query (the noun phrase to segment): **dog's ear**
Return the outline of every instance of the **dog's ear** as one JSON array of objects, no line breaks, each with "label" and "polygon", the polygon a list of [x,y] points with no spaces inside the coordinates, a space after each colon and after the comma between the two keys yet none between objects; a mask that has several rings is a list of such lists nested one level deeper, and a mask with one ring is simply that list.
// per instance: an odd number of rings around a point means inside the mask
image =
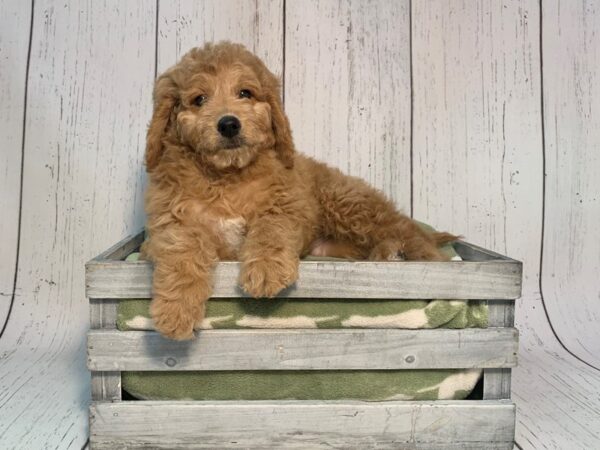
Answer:
[{"label": "dog's ear", "polygon": [[153,114],[148,128],[145,159],[147,172],[150,172],[157,166],[162,156],[164,148],[162,140],[168,128],[172,113],[177,101],[177,89],[175,84],[167,73],[158,78],[155,84],[153,95]]},{"label": "dog's ear", "polygon": [[267,99],[271,109],[271,118],[273,130],[275,138],[275,150],[278,157],[282,162],[286,168],[292,168],[294,164],[294,157],[295,149],[288,119],[283,110],[278,90],[269,93]]}]

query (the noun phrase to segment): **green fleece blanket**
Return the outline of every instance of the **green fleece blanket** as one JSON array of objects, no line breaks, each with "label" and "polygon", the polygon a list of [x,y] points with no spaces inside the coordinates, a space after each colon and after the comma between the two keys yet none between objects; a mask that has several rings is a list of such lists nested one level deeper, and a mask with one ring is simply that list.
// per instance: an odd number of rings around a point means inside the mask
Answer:
[{"label": "green fleece blanket", "polygon": [[[461,399],[469,395],[481,375],[481,370],[382,370],[352,371],[316,371],[132,372],[122,373],[123,388],[135,397],[151,400],[183,399],[204,400],[246,400],[309,399],[332,400],[340,399],[381,400],[416,400]],[[204,329],[259,328],[452,328],[487,327],[487,307],[484,303],[446,300],[383,300],[285,299],[258,300],[242,299],[209,299],[205,319],[198,328]],[[154,330],[149,313],[149,300],[121,300],[118,310],[118,330]],[[452,259],[460,259],[450,245],[443,249]],[[132,254],[126,259],[135,260],[140,255]]]}]

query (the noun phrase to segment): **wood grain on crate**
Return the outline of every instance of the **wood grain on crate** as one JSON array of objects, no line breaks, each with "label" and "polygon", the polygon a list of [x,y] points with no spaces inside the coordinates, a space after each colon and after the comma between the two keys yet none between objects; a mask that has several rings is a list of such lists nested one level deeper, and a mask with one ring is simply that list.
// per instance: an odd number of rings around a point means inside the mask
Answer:
[{"label": "wood grain on crate", "polygon": [[138,448],[149,447],[170,448],[370,448],[377,446],[422,449],[512,449],[514,426],[514,405],[504,401],[454,401],[420,402],[394,401],[377,403],[344,401],[182,402],[172,403],[168,402],[144,401],[145,402],[93,403],[90,410],[91,432],[90,441],[93,449]]},{"label": "wood grain on crate", "polygon": [[[506,399],[510,398],[511,390],[511,368],[493,368],[484,370],[483,399]],[[514,311],[515,307],[514,303],[508,303],[504,301],[493,300],[488,302],[489,314],[488,325],[494,327],[514,327]]]},{"label": "wood grain on crate", "polygon": [[[519,297],[521,292],[521,262],[505,259],[477,262],[462,261],[444,262],[364,262],[303,261],[300,265],[299,279],[294,285],[280,293],[278,297],[311,298],[420,299],[442,298],[453,299],[514,299]],[[128,262],[95,259],[86,265],[86,278],[87,296],[91,298],[152,298],[152,264],[146,261]],[[232,298],[247,296],[237,284],[240,267],[240,262],[221,262],[216,265],[214,278],[213,297]]]},{"label": "wood grain on crate", "polygon": [[269,370],[366,369],[481,368],[510,367],[516,365],[518,334],[514,328],[490,328],[455,330],[444,329],[424,330],[367,329],[363,330],[332,329],[308,330],[201,330],[195,340],[182,342],[166,339],[154,332],[129,332],[93,330],[88,333],[88,367],[92,370]]},{"label": "wood grain on crate", "polygon": [[[121,400],[122,395],[121,386],[121,373],[117,371],[106,371],[102,372],[91,372],[91,390],[92,400],[107,400],[116,401]],[[116,327],[118,301],[113,299],[90,299],[90,329],[115,329]],[[118,252],[111,249],[107,253],[113,256],[118,256]]]}]

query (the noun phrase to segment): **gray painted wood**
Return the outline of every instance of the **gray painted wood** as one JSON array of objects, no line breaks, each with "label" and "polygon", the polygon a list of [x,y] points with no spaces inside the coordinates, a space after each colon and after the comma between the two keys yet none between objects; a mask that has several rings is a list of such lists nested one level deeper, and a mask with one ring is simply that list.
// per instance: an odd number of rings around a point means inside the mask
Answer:
[{"label": "gray painted wood", "polygon": [[510,327],[514,326],[514,303],[501,300],[490,300],[487,302],[489,310],[488,321],[489,326],[496,327],[501,327],[503,326]]},{"label": "gray painted wood", "polygon": [[[106,371],[102,372],[91,372],[91,390],[92,400],[116,401],[121,400],[121,373],[118,371]],[[116,329],[117,307],[118,303],[116,300],[102,299],[90,299],[90,329]],[[108,255],[118,256],[114,251]]]},{"label": "gray painted wood", "polygon": [[[151,110],[151,86],[154,72],[155,2],[122,2],[115,0],[82,3],[70,0],[62,2],[39,0],[34,3],[31,56],[26,107],[21,234],[16,290],[18,295],[5,333],[0,342],[0,447],[26,449],[44,448],[81,449],[87,438],[87,421],[85,414],[90,394],[90,375],[85,366],[85,334],[88,328],[88,303],[85,297],[84,263],[120,238],[140,228],[143,222],[142,193],[144,182],[143,156],[146,126]],[[18,61],[1,61],[1,72],[23,71]],[[11,2],[22,7],[26,16],[31,1]],[[16,108],[12,113],[23,119]]]},{"label": "gray painted wood", "polygon": [[484,248],[471,243],[459,240],[452,244],[456,252],[463,260],[470,261],[484,261],[501,260],[515,262],[519,262],[508,257]]},{"label": "gray painted wood", "polygon": [[88,367],[92,370],[272,370],[393,369],[510,367],[516,364],[518,334],[514,328],[490,328],[455,330],[446,329],[424,330],[371,329],[271,330],[202,330],[194,340],[181,342],[167,339],[154,332],[90,331],[88,335]]},{"label": "gray painted wood", "polygon": [[[325,262],[305,261],[300,263],[299,278],[294,285],[280,293],[279,297],[301,298],[305,297],[322,298],[366,298],[429,299],[434,298],[457,299],[485,299],[496,298],[515,299],[521,295],[521,266],[519,262],[501,261],[473,262]],[[89,262],[86,267],[86,291],[88,297],[103,298],[151,298],[152,264],[146,261],[131,262]],[[217,264],[214,277],[213,296],[226,298],[247,296],[237,285],[240,266],[238,262],[222,262]]]},{"label": "gray painted wood", "polygon": [[91,377],[91,397],[93,401],[121,401],[122,395],[121,372],[116,372],[104,371],[102,372],[92,372]]},{"label": "gray painted wood", "polygon": [[19,222],[23,119],[25,110],[24,99],[25,95],[27,59],[30,31],[31,3],[6,0],[0,0],[0,63],[3,67],[0,71],[0,150],[0,210],[2,214],[0,225],[0,331],[7,317],[13,292],[17,258],[18,226]]},{"label": "gray painted wood", "polygon": [[[483,370],[483,399],[510,399],[511,395],[511,368],[494,368]],[[488,302],[488,322],[489,326],[500,327],[510,327],[514,326],[514,313],[515,305],[504,301],[494,300]],[[460,241],[454,244],[457,252],[463,259],[479,261],[507,258],[496,253],[471,244],[466,245],[466,243]]]},{"label": "gray painted wood", "polygon": [[91,299],[90,300],[90,329],[116,329],[116,324],[118,300],[114,299]]},{"label": "gray painted wood", "polygon": [[[484,369],[484,382],[483,399],[509,399],[511,392],[511,368]],[[488,326],[499,327],[514,327],[514,303],[503,301],[493,300],[488,302],[489,314]]]},{"label": "gray painted wood", "polygon": [[499,369],[484,369],[484,377],[483,398],[487,400],[498,399],[511,399],[511,376],[512,370],[508,368],[501,368]]},{"label": "gray painted wood", "polygon": [[[566,7],[563,1],[549,0],[543,6],[544,101],[545,159],[546,180],[545,187],[544,239],[541,288],[546,307],[556,333],[566,347],[579,357],[600,369],[600,337],[598,323],[600,319],[600,241],[598,234],[600,219],[600,114],[600,3],[580,0],[569,1]],[[567,298],[576,300],[579,304],[577,308],[570,307]]]},{"label": "gray painted wood", "polygon": [[[499,293],[498,297],[515,298],[520,295],[520,283],[521,263],[472,244],[462,241],[455,244],[458,253],[465,259],[484,263],[478,264],[467,262],[436,263],[404,262],[400,264],[385,262],[301,262],[300,279],[294,286],[281,293],[280,297],[399,298],[449,298],[456,299],[489,298],[495,292]],[[152,264],[146,261],[128,262],[119,261],[137,249],[143,240],[143,231],[121,241],[86,264],[86,285],[88,298],[151,298]],[[213,297],[238,297],[246,295],[237,286],[239,262],[222,262],[217,265],[213,293]]]},{"label": "gray painted wood", "polygon": [[92,449],[151,448],[184,448],[358,448],[467,449],[512,448],[514,425],[514,405],[504,401],[407,402],[402,401],[384,402],[294,402],[290,401],[266,402],[145,402],[93,403],[90,409],[91,436],[90,441]]},{"label": "gray painted wood", "polygon": [[124,259],[132,253],[139,250],[140,245],[143,243],[145,236],[143,230],[128,236],[101,253],[89,262],[112,261],[119,261]]},{"label": "gray painted wood", "polygon": [[410,147],[411,92],[410,83],[410,21],[409,0],[352,1],[310,1],[290,1],[286,3],[285,66],[285,104],[298,150],[324,162],[339,168],[346,173],[363,178],[389,196],[397,206],[410,213],[411,178]]}]

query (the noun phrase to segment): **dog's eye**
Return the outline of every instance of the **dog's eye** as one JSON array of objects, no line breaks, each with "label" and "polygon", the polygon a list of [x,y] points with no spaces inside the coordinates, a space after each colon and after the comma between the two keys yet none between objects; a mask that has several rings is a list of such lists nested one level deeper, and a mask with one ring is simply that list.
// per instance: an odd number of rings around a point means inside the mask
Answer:
[{"label": "dog's eye", "polygon": [[193,101],[193,103],[197,106],[202,106],[202,105],[207,99],[208,98],[204,95],[198,95]]},{"label": "dog's eye", "polygon": [[246,89],[242,89],[239,93],[239,98],[245,98],[249,99],[252,98],[252,93],[248,90]]}]

